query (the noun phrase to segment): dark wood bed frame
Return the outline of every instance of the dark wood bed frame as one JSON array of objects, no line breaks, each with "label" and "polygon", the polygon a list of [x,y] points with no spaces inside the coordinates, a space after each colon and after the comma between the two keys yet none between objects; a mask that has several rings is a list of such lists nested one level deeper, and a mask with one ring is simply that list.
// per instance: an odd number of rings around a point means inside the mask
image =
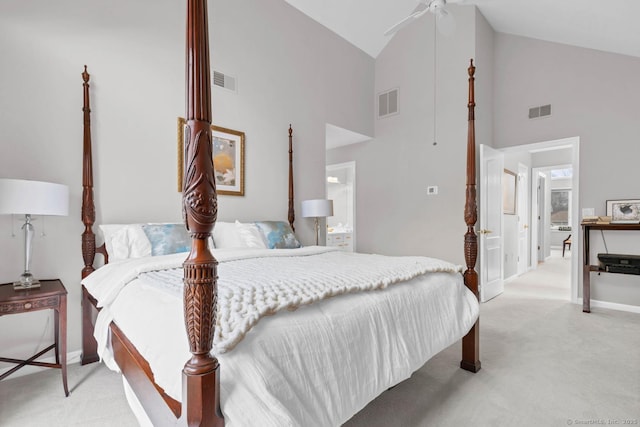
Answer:
[{"label": "dark wood bed frame", "polygon": [[[217,306],[217,262],[208,247],[207,242],[217,218],[217,199],[212,159],[212,127],[207,0],[187,0],[186,60],[187,64],[186,81],[187,97],[184,153],[183,210],[187,229],[191,232],[192,242],[191,250],[184,264],[184,316],[192,357],[186,363],[183,370],[183,392],[182,403],[171,398],[156,384],[149,365],[119,328],[112,322],[111,327],[114,356],[122,372],[154,425],[224,426],[224,419],[220,408],[219,363],[211,353]],[[474,112],[474,68],[472,59],[468,69],[469,77],[468,123],[465,218],[467,229],[464,239],[464,250],[467,269],[463,274],[465,284],[478,298],[478,278],[475,268],[477,256],[477,238],[474,228],[477,220]],[[82,218],[85,229],[82,235],[83,278],[95,270],[93,265],[96,253],[102,254],[108,263],[108,255],[103,245],[98,249],[92,228],[95,221],[91,142],[89,81],[90,77],[85,66],[83,77],[84,98],[83,177]],[[96,302],[83,285],[82,289],[83,341],[82,364],[98,361],[97,346],[93,333]],[[479,323],[477,322],[462,340],[462,355],[461,368],[473,372],[480,370],[479,349]],[[293,228],[294,219],[292,129],[289,125],[289,199],[288,220]]]}]

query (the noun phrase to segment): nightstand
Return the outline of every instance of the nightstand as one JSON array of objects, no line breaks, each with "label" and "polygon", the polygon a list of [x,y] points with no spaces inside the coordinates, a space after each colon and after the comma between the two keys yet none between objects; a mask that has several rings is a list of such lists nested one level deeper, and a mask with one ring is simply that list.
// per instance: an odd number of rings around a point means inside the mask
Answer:
[{"label": "nightstand", "polygon": [[[0,357],[0,361],[18,365],[0,376],[0,380],[4,379],[19,369],[27,365],[61,369],[65,396],[68,396],[66,356],[67,348],[66,342],[67,316],[67,291],[61,281],[57,280],[41,280],[40,288],[24,290],[14,290],[12,283],[0,285],[0,316],[49,309],[54,310],[54,331],[55,339],[54,343],[26,360]],[[55,363],[39,362],[35,360],[54,348],[55,353]]]}]

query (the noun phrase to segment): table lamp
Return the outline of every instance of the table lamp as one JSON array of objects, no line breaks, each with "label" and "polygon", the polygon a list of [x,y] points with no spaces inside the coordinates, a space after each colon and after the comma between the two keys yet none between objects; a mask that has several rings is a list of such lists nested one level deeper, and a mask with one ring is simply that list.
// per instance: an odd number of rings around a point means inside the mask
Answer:
[{"label": "table lamp", "polygon": [[14,289],[26,289],[39,287],[40,283],[34,279],[30,271],[33,231],[31,220],[31,215],[55,215],[64,216],[68,215],[69,196],[68,187],[64,185],[46,182],[14,179],[0,179],[0,214],[16,214],[25,216],[25,221],[22,227],[24,231],[25,252],[24,266],[25,270],[20,277],[18,281],[14,282]]},{"label": "table lamp", "polygon": [[301,217],[314,217],[316,236],[316,245],[319,245],[319,218],[333,216],[333,200],[321,199],[315,199],[311,200],[306,200],[301,202]]}]

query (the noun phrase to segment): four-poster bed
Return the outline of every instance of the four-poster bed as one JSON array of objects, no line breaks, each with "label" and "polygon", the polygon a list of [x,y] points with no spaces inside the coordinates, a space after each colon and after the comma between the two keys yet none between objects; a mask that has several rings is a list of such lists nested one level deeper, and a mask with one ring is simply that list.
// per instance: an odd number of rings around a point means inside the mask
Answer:
[{"label": "four-poster bed", "polygon": [[[89,74],[84,71],[84,109],[83,203],[82,217],[85,228],[82,238],[83,259],[83,364],[98,361],[98,346],[93,337],[94,330],[93,317],[94,307],[101,307],[102,322],[107,326],[99,341],[111,348],[108,354],[118,366],[153,425],[176,425],[221,426],[225,424],[243,425],[242,404],[236,406],[235,401],[246,402],[251,391],[228,381],[221,391],[221,377],[227,368],[230,377],[243,377],[243,371],[249,371],[247,383],[253,383],[257,377],[269,377],[267,370],[277,371],[278,376],[304,374],[308,361],[294,354],[295,362],[287,360],[292,372],[270,363],[284,356],[275,349],[266,350],[268,362],[262,361],[257,353],[269,342],[288,345],[276,332],[281,328],[291,335],[291,322],[301,329],[306,325],[313,325],[303,336],[321,328],[311,312],[321,310],[324,316],[334,315],[332,326],[335,336],[331,336],[326,348],[316,347],[317,356],[307,354],[319,364],[309,369],[331,377],[330,369],[335,367],[336,378],[348,377],[351,372],[359,369],[356,361],[342,362],[339,358],[350,357],[349,351],[339,347],[337,335],[344,334],[348,345],[353,339],[351,326],[337,323],[344,316],[345,306],[360,306],[359,294],[351,294],[318,302],[295,311],[265,318],[244,336],[244,340],[227,348],[220,347],[220,316],[216,316],[219,308],[226,317],[225,295],[229,292],[228,277],[222,273],[219,281],[218,272],[229,268],[235,261],[247,258],[245,254],[216,252],[216,260],[209,247],[208,242],[217,218],[217,198],[213,176],[212,152],[210,75],[206,0],[188,0],[187,17],[187,104],[184,153],[183,211],[187,228],[191,234],[191,251],[182,265],[184,288],[183,293],[184,321],[180,327],[184,335],[184,324],[191,357],[169,356],[183,363],[181,390],[176,390],[175,374],[165,380],[166,374],[154,367],[160,364],[148,343],[141,344],[137,335],[153,335],[147,329],[157,324],[168,337],[177,322],[169,322],[171,315],[162,313],[156,321],[148,314],[132,320],[123,314],[126,303],[104,294],[97,278],[107,279],[103,272],[127,263],[112,263],[98,270],[93,267],[95,253],[102,253],[108,263],[108,255],[104,245],[97,249],[92,229],[95,219],[93,193],[89,93]],[[458,274],[443,263],[424,269],[435,273],[410,275],[405,286],[396,285],[387,287],[386,282],[378,286],[385,289],[378,292],[363,292],[375,307],[388,306],[392,300],[398,309],[390,309],[385,322],[393,323],[397,315],[409,325],[432,322],[426,317],[424,306],[408,309],[411,298],[426,305],[430,303],[427,296],[435,280],[445,292],[457,292],[446,304],[439,301],[431,311],[441,318],[453,316],[443,324],[458,324],[443,332],[446,337],[434,338],[434,342],[418,342],[425,333],[415,335],[415,328],[386,330],[384,335],[405,334],[422,350],[408,353],[420,353],[397,373],[388,374],[382,366],[370,373],[377,383],[366,390],[369,401],[377,393],[405,378],[434,354],[462,337],[462,368],[476,373],[480,368],[477,311],[477,275],[474,269],[477,251],[477,239],[474,230],[477,215],[475,187],[474,82],[475,69],[472,62],[469,71],[469,84],[466,199],[464,216],[466,224],[464,286]],[[272,423],[320,415],[316,408],[308,408],[296,401],[290,405],[303,408],[309,413],[295,414],[282,400],[298,398],[295,388],[288,392],[286,399],[271,388],[294,387],[281,377],[255,385],[257,395],[269,395],[257,406],[266,406],[255,411],[275,412]],[[136,285],[124,287],[118,292],[138,295],[136,310],[157,294],[157,298],[164,299],[171,289],[160,292],[136,279]],[[334,384],[326,383],[328,401],[335,406],[336,418],[351,409],[337,408],[346,394]],[[289,126],[289,200],[288,219],[293,229],[294,216],[292,158],[292,130]],[[331,269],[343,262],[331,252],[302,248],[308,250],[297,258],[325,257],[332,260]],[[426,296],[406,298],[401,292],[423,288]],[[163,268],[173,268],[177,258],[173,256]],[[331,295],[352,291],[331,289],[327,292]],[[152,272],[159,261],[155,261],[143,271]],[[261,253],[262,265],[273,258]],[[454,306],[460,306],[461,314],[450,314]],[[381,325],[369,325],[374,336]],[[354,398],[353,407],[362,407],[364,403]],[[226,408],[221,408],[221,392],[226,399]],[[328,353],[334,353],[338,361],[331,363]],[[370,352],[375,353],[377,343],[361,344],[371,345]],[[362,327],[363,319],[358,319],[355,328]],[[397,358],[409,358],[409,354],[399,353]],[[148,304],[149,313],[157,309]],[[362,369],[373,369],[364,363]],[[363,385],[354,384],[354,391]],[[354,257],[345,264],[356,262]],[[286,308],[296,308],[301,305],[292,305]],[[278,284],[284,279],[276,277]],[[363,378],[356,376],[354,382]]]}]

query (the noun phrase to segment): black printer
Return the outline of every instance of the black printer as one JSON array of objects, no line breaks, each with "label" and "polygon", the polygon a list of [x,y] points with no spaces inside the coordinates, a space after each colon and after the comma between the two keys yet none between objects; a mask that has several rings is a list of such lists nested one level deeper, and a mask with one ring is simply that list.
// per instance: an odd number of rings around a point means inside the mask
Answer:
[{"label": "black printer", "polygon": [[600,268],[606,272],[615,273],[631,274],[640,275],[640,255],[634,255],[612,254],[600,253],[602,254],[598,254],[598,259],[600,264]]}]

